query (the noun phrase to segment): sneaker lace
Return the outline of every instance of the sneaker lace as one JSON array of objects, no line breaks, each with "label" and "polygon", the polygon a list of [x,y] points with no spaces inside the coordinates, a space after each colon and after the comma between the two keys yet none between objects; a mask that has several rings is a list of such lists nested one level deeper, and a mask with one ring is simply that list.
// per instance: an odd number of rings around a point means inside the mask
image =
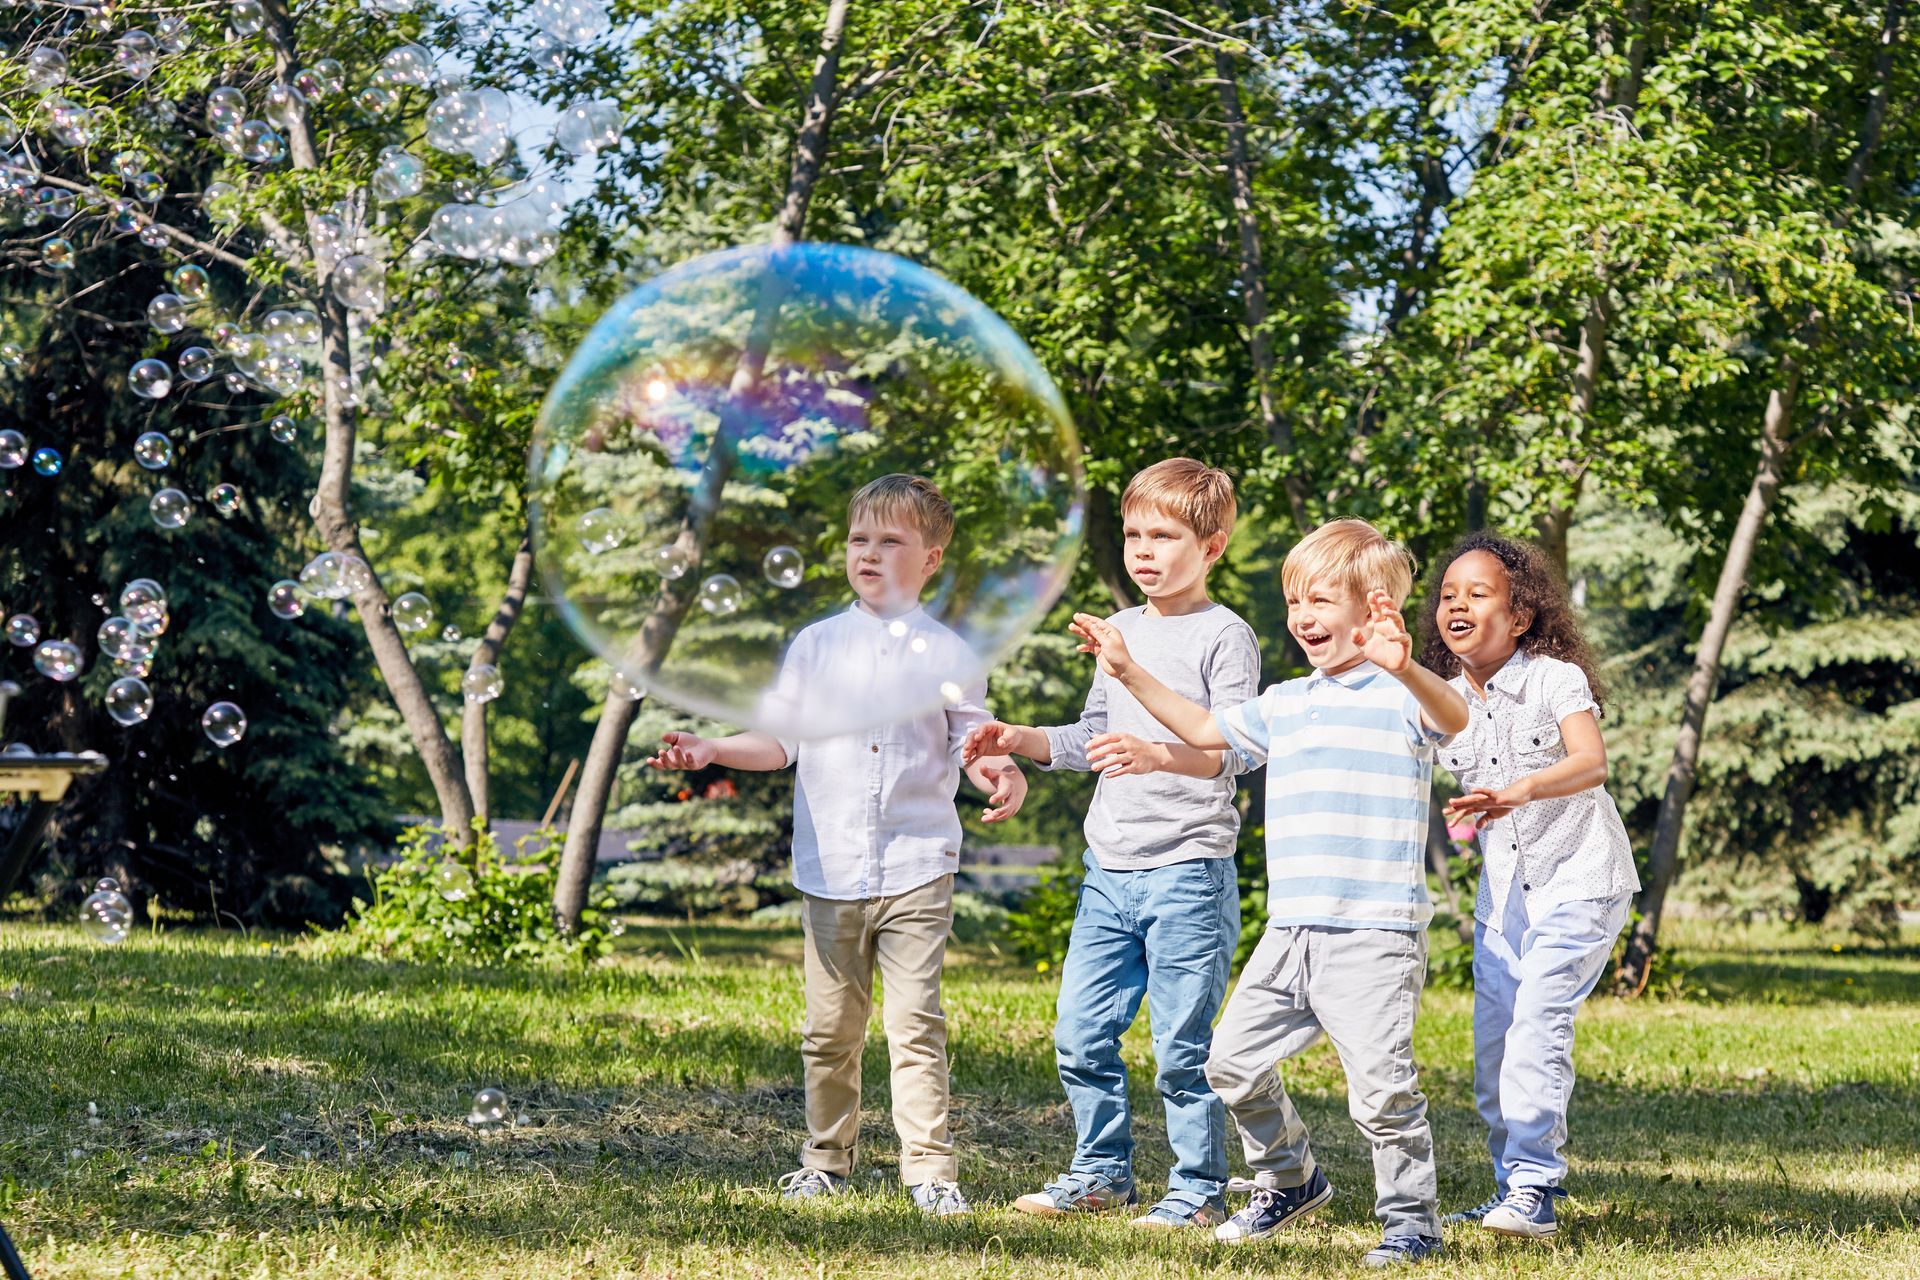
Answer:
[{"label": "sneaker lace", "polygon": [[1253,1190],[1248,1208],[1258,1214],[1262,1214],[1272,1209],[1279,1197],[1279,1193],[1273,1189],[1261,1186]]},{"label": "sneaker lace", "polygon": [[777,1188],[783,1191],[793,1190],[807,1186],[817,1186],[821,1191],[830,1192],[834,1189],[831,1176],[822,1170],[811,1168],[803,1168],[781,1176],[777,1181]]},{"label": "sneaker lace", "polygon": [[930,1206],[943,1209],[963,1204],[964,1200],[957,1181],[937,1178],[928,1181],[925,1185],[924,1198]]},{"label": "sneaker lace", "polygon": [[1524,1216],[1531,1217],[1537,1214],[1548,1193],[1543,1189],[1532,1187],[1514,1189],[1508,1196],[1508,1202],[1514,1210]]}]

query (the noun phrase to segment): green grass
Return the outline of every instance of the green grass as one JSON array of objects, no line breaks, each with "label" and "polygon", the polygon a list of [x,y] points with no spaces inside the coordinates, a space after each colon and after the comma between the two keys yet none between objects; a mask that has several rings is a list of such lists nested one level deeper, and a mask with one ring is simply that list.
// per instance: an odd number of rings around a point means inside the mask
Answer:
[{"label": "green grass", "polygon": [[[899,1276],[1097,1277],[1344,1274],[1374,1239],[1370,1163],[1348,1118],[1338,1065],[1324,1044],[1295,1062],[1289,1077],[1338,1194],[1326,1213],[1276,1243],[1229,1252],[1196,1237],[1143,1236],[1114,1219],[1055,1225],[1021,1217],[1004,1206],[1066,1165],[1072,1130],[1051,1064],[1052,981],[979,950],[956,951],[947,983],[963,1181],[983,1212],[960,1224],[921,1221],[893,1182],[884,1047],[876,1027],[866,1061],[869,1109],[858,1194],[820,1207],[788,1208],[769,1191],[802,1139],[796,1032],[800,1008],[797,934],[741,927],[635,928],[618,960],[583,976],[420,970],[308,957],[297,946],[181,931],[95,948],[76,929],[0,922],[0,1213],[36,1276],[216,1277]],[[1690,998],[1627,1005],[1597,1000],[1582,1014],[1569,1202],[1557,1244],[1527,1247],[1456,1231],[1430,1276],[1769,1277],[1909,1276],[1920,1272],[1920,950],[1850,951],[1781,931],[1712,935],[1696,927],[1682,951]],[[1418,1048],[1437,1138],[1443,1205],[1478,1202],[1490,1185],[1470,1088],[1470,997],[1428,993]],[[1147,1048],[1130,1039],[1142,1183],[1157,1188],[1167,1165]],[[476,1136],[463,1122],[474,1089],[500,1085],[529,1122],[511,1132]]]}]

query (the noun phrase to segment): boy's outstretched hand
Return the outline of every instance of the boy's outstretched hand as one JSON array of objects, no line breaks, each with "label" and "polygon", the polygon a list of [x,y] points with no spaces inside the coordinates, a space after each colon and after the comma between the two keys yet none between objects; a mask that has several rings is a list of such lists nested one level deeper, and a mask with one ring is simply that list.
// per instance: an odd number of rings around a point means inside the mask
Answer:
[{"label": "boy's outstretched hand", "polygon": [[1484,831],[1491,822],[1507,816],[1530,801],[1530,790],[1523,781],[1497,791],[1486,788],[1478,788],[1449,800],[1444,809],[1445,817],[1455,820],[1472,816],[1476,831]]},{"label": "boy's outstretched hand", "polygon": [[987,807],[982,811],[981,820],[985,823],[994,823],[1006,820],[1017,814],[1024,801],[1028,787],[1023,772],[1015,765],[1009,764],[992,772],[995,785],[987,801]]},{"label": "boy's outstretched hand", "polygon": [[1353,641],[1361,650],[1362,656],[1393,675],[1407,668],[1411,661],[1412,639],[1399,609],[1386,591],[1376,588],[1368,593],[1369,617],[1367,623],[1355,630]]},{"label": "boy's outstretched hand", "polygon": [[644,762],[654,769],[692,772],[714,764],[717,748],[713,742],[690,733],[671,731],[663,735],[663,747]]},{"label": "boy's outstretched hand", "polygon": [[1164,770],[1167,766],[1167,750],[1161,744],[1149,742],[1131,734],[1112,732],[1096,736],[1089,741],[1086,754],[1089,763],[1101,776],[1143,775]]},{"label": "boy's outstretched hand", "polygon": [[1120,631],[1107,621],[1087,613],[1076,613],[1068,628],[1083,641],[1077,651],[1093,654],[1102,670],[1111,677],[1121,679],[1133,668],[1133,661]]},{"label": "boy's outstretched hand", "polygon": [[968,732],[962,744],[962,766],[969,766],[982,757],[1010,754],[1016,748],[1019,738],[1019,731],[1017,727],[995,720],[977,725]]}]

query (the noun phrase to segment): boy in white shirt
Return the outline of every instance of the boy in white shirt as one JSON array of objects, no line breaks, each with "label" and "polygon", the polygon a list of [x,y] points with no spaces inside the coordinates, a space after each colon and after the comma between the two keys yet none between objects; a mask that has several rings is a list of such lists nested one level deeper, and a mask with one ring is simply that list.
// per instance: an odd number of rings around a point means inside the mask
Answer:
[{"label": "boy in white shirt", "polygon": [[[844,1192],[856,1160],[861,1064],[876,962],[885,987],[883,1018],[890,1049],[893,1117],[901,1142],[901,1176],[921,1210],[937,1217],[968,1213],[948,1129],[949,1079],[940,988],[962,829],[954,806],[963,740],[974,726],[988,722],[984,674],[966,642],[921,610],[920,594],[939,569],[954,528],[953,509],[935,485],[921,477],[889,474],[864,486],[850,501],[845,569],[856,598],[848,610],[802,629],[788,648],[772,699],[785,723],[831,721],[835,702],[858,683],[861,697],[925,705],[924,690],[940,689],[944,704],[895,724],[799,742],[756,730],[713,740],[675,731],[648,764],[660,769],[695,770],[714,764],[757,771],[796,766],[793,848],[795,885],[803,895],[806,1012],[802,1035],[808,1137],[798,1169],[779,1180],[788,1199]],[[976,759],[964,772],[989,798],[984,821],[999,822],[1016,814],[1027,792],[1023,774],[1005,755]]]}]

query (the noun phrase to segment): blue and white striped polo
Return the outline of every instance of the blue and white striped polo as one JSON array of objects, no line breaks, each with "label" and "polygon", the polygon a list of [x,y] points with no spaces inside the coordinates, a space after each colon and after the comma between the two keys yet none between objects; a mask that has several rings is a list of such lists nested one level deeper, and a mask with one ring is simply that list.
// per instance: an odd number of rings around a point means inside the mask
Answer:
[{"label": "blue and white striped polo", "polygon": [[1404,684],[1370,661],[1333,675],[1322,672],[1270,686],[1257,698],[1215,714],[1222,733],[1251,768],[1267,764],[1266,828],[1270,927],[1386,928],[1410,931],[1424,928],[1434,913],[1426,882],[1425,848],[1434,748],[1451,739],[1424,724],[1418,703]]}]

